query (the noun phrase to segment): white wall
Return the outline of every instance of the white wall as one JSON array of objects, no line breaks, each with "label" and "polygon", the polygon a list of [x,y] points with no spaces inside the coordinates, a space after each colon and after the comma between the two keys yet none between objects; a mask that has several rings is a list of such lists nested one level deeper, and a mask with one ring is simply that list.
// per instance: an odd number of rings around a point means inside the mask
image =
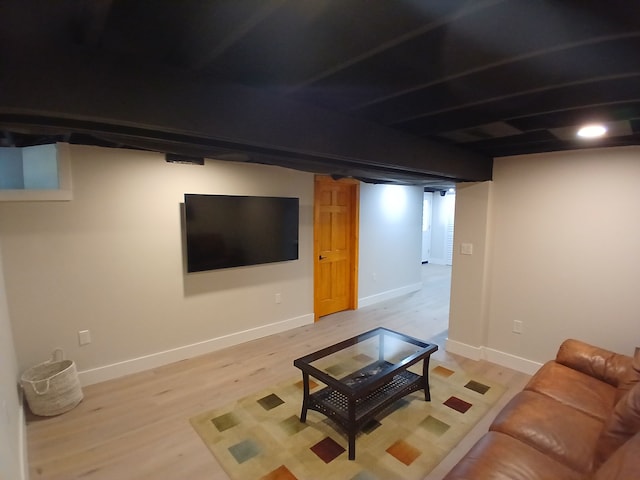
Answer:
[{"label": "white wall", "polygon": [[[457,189],[455,240],[454,257],[452,273],[450,311],[447,349],[474,358],[481,358],[481,352],[472,350],[487,346],[488,314],[488,297],[491,280],[489,276],[491,269],[489,225],[489,203],[491,182],[458,184]],[[473,255],[460,255],[460,243],[471,243]],[[453,340],[458,342],[458,347],[470,346],[464,350],[450,348]]]},{"label": "white wall", "polygon": [[24,417],[22,407],[17,388],[19,376],[17,363],[5,292],[4,278],[2,272],[2,257],[0,253],[0,479],[23,479],[23,468],[26,463],[26,451],[24,447]]},{"label": "white wall", "polygon": [[423,192],[423,206],[422,229],[422,255],[421,259],[423,263],[429,262],[431,255],[432,232],[433,202],[433,192]]},{"label": "white wall", "polygon": [[[640,187],[640,147],[627,147],[501,158],[494,160],[494,182],[458,186],[457,195],[455,254],[452,276],[452,297],[448,348],[453,351],[476,350],[507,362],[533,366],[554,357],[560,342],[570,336],[613,350],[630,354],[640,342],[638,331],[640,268]],[[462,241],[474,243],[474,254],[470,256],[459,255],[459,245]],[[512,333],[513,320],[523,321],[523,334]]]},{"label": "white wall", "polygon": [[[214,161],[198,166],[166,163],[162,154],[70,145],[75,200],[68,202],[0,202],[0,233],[9,306],[20,370],[46,359],[55,347],[63,348],[68,358],[75,359],[85,384],[105,379],[313,322],[312,228],[313,174],[270,166]],[[295,261],[190,274],[184,273],[181,219],[184,193],[218,193],[300,197],[300,259]],[[77,331],[90,330],[93,343],[79,347]],[[281,293],[282,303],[275,304],[275,293]]]},{"label": "white wall", "polygon": [[421,187],[361,184],[360,189],[359,307],[361,307],[421,289],[422,214],[423,192]]},{"label": "white wall", "polygon": [[432,223],[431,242],[430,263],[441,265],[452,265],[452,249],[450,231],[453,227],[455,214],[455,194],[448,192],[443,197],[438,193],[434,194],[432,198]]},{"label": "white wall", "polygon": [[[167,164],[161,154],[65,144],[63,150],[70,158],[74,189],[71,202],[0,202],[0,231],[8,305],[12,320],[19,371],[47,359],[53,349],[60,347],[76,362],[84,385],[148,368],[313,322],[313,174],[270,166],[207,160],[205,166]],[[297,261],[188,274],[184,273],[181,219],[184,193],[213,193],[300,197],[300,257]],[[418,187],[401,187],[361,184],[359,306],[363,306],[420,289],[422,190]],[[81,330],[90,330],[93,343],[79,347],[77,334]],[[282,303],[275,304],[275,294],[280,292]]]}]

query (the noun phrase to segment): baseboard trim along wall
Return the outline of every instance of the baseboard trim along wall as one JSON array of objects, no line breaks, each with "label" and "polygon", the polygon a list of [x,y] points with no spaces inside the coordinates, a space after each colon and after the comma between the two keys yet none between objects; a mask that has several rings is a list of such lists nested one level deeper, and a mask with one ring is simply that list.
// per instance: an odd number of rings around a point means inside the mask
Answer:
[{"label": "baseboard trim along wall", "polygon": [[400,296],[418,291],[422,288],[422,283],[416,283],[409,285],[391,290],[386,291],[381,293],[369,296],[360,298],[358,300],[358,308],[362,308],[384,301],[396,298]]},{"label": "baseboard trim along wall", "polygon": [[80,383],[85,386],[97,383],[150,369],[215,351],[274,334],[280,333],[301,326],[313,324],[315,316],[311,313],[302,316],[243,331],[168,350],[99,367],[77,372]]},{"label": "baseboard trim along wall", "polygon": [[476,347],[466,344],[452,340],[448,338],[446,340],[445,350],[448,352],[463,356],[464,357],[476,361],[483,359],[484,357],[483,347]]},{"label": "baseboard trim along wall", "polygon": [[460,355],[473,360],[485,360],[532,376],[542,365],[541,363],[532,361],[527,359],[483,346],[477,347],[458,342],[447,338],[445,348],[448,352]]}]

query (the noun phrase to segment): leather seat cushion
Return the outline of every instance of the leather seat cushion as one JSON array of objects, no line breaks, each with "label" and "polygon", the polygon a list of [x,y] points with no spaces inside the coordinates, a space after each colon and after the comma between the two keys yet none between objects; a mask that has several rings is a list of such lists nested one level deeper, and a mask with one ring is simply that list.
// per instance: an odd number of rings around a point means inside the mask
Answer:
[{"label": "leather seat cushion", "polygon": [[522,391],[515,396],[498,415],[489,429],[503,433],[518,439],[572,469],[589,474],[593,468],[594,453],[603,423],[595,418],[556,401],[548,396],[532,391]]},{"label": "leather seat cushion", "polygon": [[516,439],[498,432],[487,432],[465,456],[447,475],[444,480],[581,480],[584,476]]},{"label": "leather seat cushion", "polygon": [[543,365],[530,380],[524,390],[537,392],[545,395],[603,421],[609,417],[610,413],[616,402],[616,387],[558,363],[551,361]]}]

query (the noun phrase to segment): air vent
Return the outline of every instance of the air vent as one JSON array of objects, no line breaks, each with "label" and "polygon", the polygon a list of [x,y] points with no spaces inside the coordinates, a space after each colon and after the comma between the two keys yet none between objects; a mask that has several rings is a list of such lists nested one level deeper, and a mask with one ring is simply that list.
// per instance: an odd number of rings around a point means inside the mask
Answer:
[{"label": "air vent", "polygon": [[461,143],[473,142],[495,138],[499,138],[523,134],[522,131],[505,122],[494,122],[492,123],[486,124],[471,128],[441,133],[439,135],[448,139]]}]

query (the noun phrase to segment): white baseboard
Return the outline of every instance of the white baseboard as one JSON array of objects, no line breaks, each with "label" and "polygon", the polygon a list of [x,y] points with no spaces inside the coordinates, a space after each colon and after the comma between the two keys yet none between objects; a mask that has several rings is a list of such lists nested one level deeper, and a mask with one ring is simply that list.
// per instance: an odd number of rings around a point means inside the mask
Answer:
[{"label": "white baseboard", "polygon": [[490,362],[510,368],[527,374],[532,376],[542,365],[542,363],[536,362],[497,350],[484,347],[485,355],[485,359]]},{"label": "white baseboard", "polygon": [[484,359],[483,347],[476,347],[466,344],[452,340],[447,337],[445,348],[446,351],[452,353],[474,360],[479,360]]},{"label": "white baseboard", "polygon": [[429,260],[429,264],[442,265],[451,265],[451,262],[444,258],[430,258]]},{"label": "white baseboard", "polygon": [[358,298],[358,308],[369,306],[380,302],[396,298],[400,296],[418,291],[422,288],[422,283],[416,283],[402,287],[366,297]]},{"label": "white baseboard", "polygon": [[77,372],[80,383],[85,386],[135,373],[211,352],[295,328],[306,325],[313,324],[315,316],[311,313],[279,322],[246,330],[188,345],[183,346],[168,350],[99,367]]},{"label": "white baseboard", "polygon": [[452,340],[447,338],[445,348],[448,352],[460,355],[473,360],[485,360],[532,376],[543,364],[497,350],[482,346],[477,347]]}]

